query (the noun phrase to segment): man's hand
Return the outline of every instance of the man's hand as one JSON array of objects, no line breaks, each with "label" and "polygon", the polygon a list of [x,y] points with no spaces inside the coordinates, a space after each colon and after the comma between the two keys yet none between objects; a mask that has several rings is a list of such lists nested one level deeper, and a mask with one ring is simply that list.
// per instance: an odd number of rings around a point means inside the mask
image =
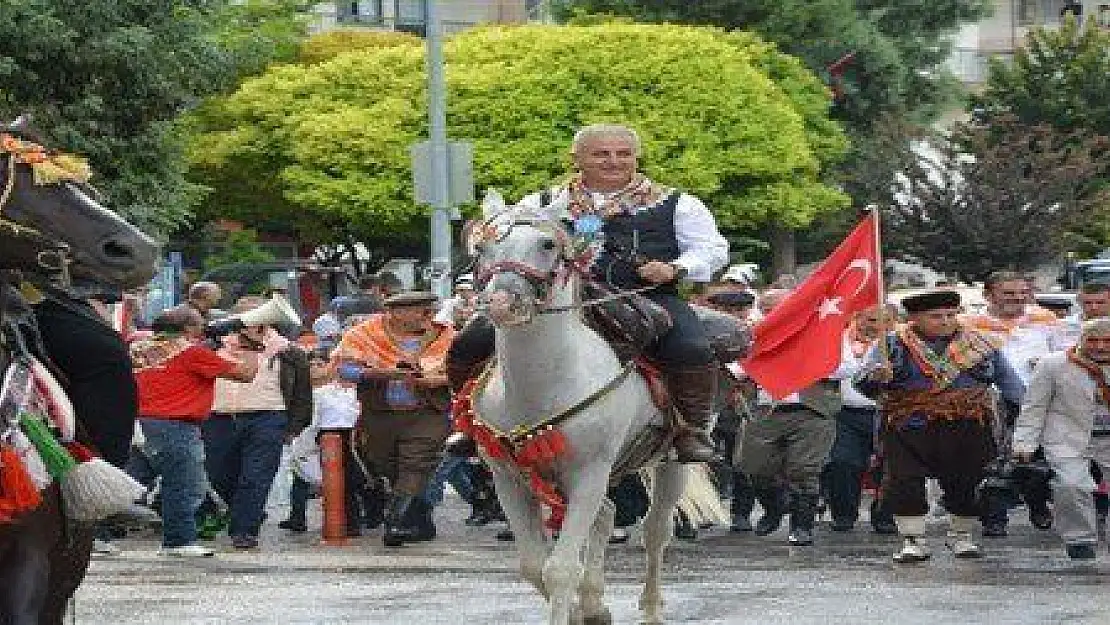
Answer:
[{"label": "man's hand", "polygon": [[660,261],[650,261],[638,267],[638,272],[640,277],[649,282],[655,284],[664,284],[672,282],[678,277],[678,272],[675,266],[669,263]]},{"label": "man's hand", "polygon": [[892,381],[894,376],[892,366],[888,363],[884,363],[870,372],[867,377],[876,382],[883,383],[888,383]]}]

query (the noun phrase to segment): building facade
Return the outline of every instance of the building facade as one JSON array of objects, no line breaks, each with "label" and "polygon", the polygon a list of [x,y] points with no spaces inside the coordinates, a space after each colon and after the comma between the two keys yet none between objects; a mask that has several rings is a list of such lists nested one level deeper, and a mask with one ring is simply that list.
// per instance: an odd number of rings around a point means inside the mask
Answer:
[{"label": "building facade", "polygon": [[[336,2],[324,2],[316,6],[318,19],[314,30],[321,31],[342,27],[355,27],[412,32],[423,36],[426,11],[426,0],[343,0]],[[481,24],[519,24],[542,18],[546,3],[540,0],[437,0],[445,31],[451,33]]]},{"label": "building facade", "polygon": [[953,54],[949,61],[949,69],[964,82],[973,85],[980,83],[986,78],[989,60],[995,57],[1006,59],[1011,58],[1014,52],[1023,45],[1026,35],[1031,28],[1044,27],[1051,28],[1060,26],[1068,14],[1074,15],[1083,22],[1091,21],[1105,28],[1110,26],[1110,0],[996,0],[993,14],[980,22],[963,26],[954,41]]}]

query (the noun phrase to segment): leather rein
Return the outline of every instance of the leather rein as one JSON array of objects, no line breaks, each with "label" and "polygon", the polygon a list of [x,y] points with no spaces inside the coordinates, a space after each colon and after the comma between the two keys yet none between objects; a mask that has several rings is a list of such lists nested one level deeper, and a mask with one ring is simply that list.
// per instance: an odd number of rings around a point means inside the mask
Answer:
[{"label": "leather rein", "polygon": [[[504,260],[482,266],[475,277],[475,287],[481,291],[496,275],[505,273],[514,274],[524,279],[535,289],[542,303],[536,311],[539,315],[560,313],[580,310],[616,300],[651,291],[659,286],[654,284],[636,288],[617,290],[604,296],[566,305],[554,306],[550,305],[556,282],[567,283],[571,275],[577,275],[586,280],[593,280],[586,268],[588,262],[581,258],[573,258],[566,255],[570,236],[564,228],[551,220],[517,218],[507,224],[504,232],[496,237],[495,241],[504,240],[517,225],[538,228],[542,225],[552,224],[560,251],[553,266],[547,271],[524,262],[515,260]],[[478,310],[487,311],[487,306],[479,306]],[[487,227],[491,221],[487,220],[483,227]]]}]

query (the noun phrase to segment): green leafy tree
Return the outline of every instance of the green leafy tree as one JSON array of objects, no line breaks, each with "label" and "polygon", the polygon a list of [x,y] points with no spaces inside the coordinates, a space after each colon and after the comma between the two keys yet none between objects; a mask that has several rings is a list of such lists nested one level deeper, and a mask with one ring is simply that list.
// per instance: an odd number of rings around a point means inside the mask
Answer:
[{"label": "green leafy tree", "polygon": [[[902,112],[929,117],[952,102],[956,82],[939,68],[950,52],[949,36],[960,24],[985,17],[993,3],[988,0],[744,0],[711,0],[695,2],[684,0],[558,0],[564,19],[591,13],[628,16],[641,21],[709,25],[730,29],[749,29],[779,46],[784,52],[801,57],[812,70],[821,74],[838,90],[836,117],[863,131],[883,113]],[[829,70],[850,54],[851,58],[832,76]]]},{"label": "green leafy tree", "polygon": [[975,281],[1000,268],[1028,270],[1059,252],[1068,229],[1097,215],[1104,203],[1105,192],[1099,190],[1097,178],[1106,171],[1109,142],[1105,138],[1077,132],[1065,133],[1044,124],[1031,127],[1011,117],[999,117],[988,124],[959,124],[949,139],[935,138],[932,152],[918,148],[916,162],[903,173],[886,206],[885,243],[890,252],[926,261],[938,270]]},{"label": "green leafy tree", "polygon": [[293,58],[302,29],[295,12],[301,4],[287,0],[208,1],[176,0],[153,2],[146,0],[3,0],[0,11],[0,116],[10,119],[29,112],[51,146],[88,155],[98,177],[93,181],[106,193],[113,207],[142,225],[165,233],[181,225],[205,190],[186,180],[182,137],[173,120],[208,94],[230,90],[243,75],[257,72],[275,58]]},{"label": "green leafy tree", "polygon": [[[822,161],[832,161],[846,148],[843,133],[827,116],[828,93],[805,66],[751,35],[704,28],[618,24],[586,27],[485,28],[464,32],[447,43],[450,136],[475,142],[475,177],[479,188],[496,187],[515,198],[567,176],[571,168],[567,150],[574,130],[590,122],[617,121],[637,127],[644,139],[643,165],[648,174],[702,196],[725,226],[744,227],[775,220],[795,226],[807,224],[816,214],[844,207],[848,198],[819,180]],[[352,240],[409,240],[425,236],[426,214],[413,204],[408,147],[427,135],[423,48],[417,42],[395,41],[396,45],[359,50],[314,65],[278,66],[198,113],[191,153],[195,180],[214,189],[210,212],[254,223],[268,219],[288,224],[307,241],[330,243]]]},{"label": "green leafy tree", "polygon": [[1110,34],[1093,25],[1082,28],[1070,17],[1059,30],[1034,29],[1028,35],[1024,46],[1015,52],[1012,63],[993,61],[983,92],[973,98],[973,105],[978,115],[985,121],[1003,115],[1013,116],[1027,124],[1047,124],[1065,131],[1086,131],[1110,137]]},{"label": "green leafy tree", "polygon": [[251,228],[227,233],[223,248],[219,253],[213,254],[205,258],[202,263],[206,271],[222,265],[237,263],[255,263],[270,262],[275,260],[275,256],[263,247],[258,241],[258,232]]}]

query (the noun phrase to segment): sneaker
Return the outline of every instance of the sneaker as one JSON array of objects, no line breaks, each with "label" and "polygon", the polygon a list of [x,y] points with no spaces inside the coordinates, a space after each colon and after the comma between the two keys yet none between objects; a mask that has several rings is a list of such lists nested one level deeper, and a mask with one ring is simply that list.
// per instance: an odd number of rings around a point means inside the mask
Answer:
[{"label": "sneaker", "polygon": [[238,550],[244,550],[255,549],[260,545],[257,537],[246,535],[242,536],[234,536],[231,538],[232,546]]},{"label": "sneaker", "polygon": [[921,562],[929,559],[931,555],[928,549],[918,543],[916,537],[905,537],[903,541],[903,546],[899,551],[893,554],[893,560],[897,563],[910,563]]},{"label": "sneaker", "polygon": [[629,539],[629,532],[624,528],[614,528],[608,540],[609,544],[621,544],[626,543]]},{"label": "sneaker", "polygon": [[98,556],[118,556],[123,552],[119,548],[107,540],[95,539],[93,543],[92,554]]},{"label": "sneaker", "polygon": [[159,550],[158,554],[162,556],[187,558],[202,557],[211,557],[215,555],[214,551],[202,545],[196,544],[192,544],[174,547],[163,547]]},{"label": "sneaker", "polygon": [[1075,560],[1093,560],[1097,557],[1094,545],[1084,544],[1078,544],[1076,545],[1066,545],[1066,552],[1069,558]]},{"label": "sneaker", "polygon": [[794,528],[789,532],[788,539],[788,543],[793,546],[809,546],[813,544],[814,539],[812,530],[807,528]]},{"label": "sneaker", "polygon": [[955,557],[968,559],[982,557],[981,547],[973,542],[969,532],[959,532],[949,531],[946,544],[952,551]]}]

